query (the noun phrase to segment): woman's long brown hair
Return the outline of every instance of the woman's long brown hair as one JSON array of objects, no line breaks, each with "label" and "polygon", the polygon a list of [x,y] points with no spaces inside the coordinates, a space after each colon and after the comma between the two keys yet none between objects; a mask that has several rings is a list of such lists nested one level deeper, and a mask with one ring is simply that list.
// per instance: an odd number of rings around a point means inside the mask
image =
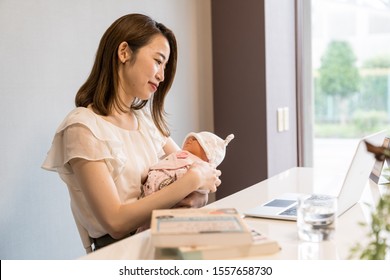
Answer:
[{"label": "woman's long brown hair", "polygon": [[173,82],[176,71],[177,59],[177,46],[176,39],[172,31],[163,25],[142,14],[130,14],[117,19],[107,30],[101,39],[97,52],[94,64],[89,77],[76,94],[75,103],[77,107],[85,107],[92,105],[95,112],[101,115],[107,116],[114,107],[118,108],[124,112],[130,109],[138,110],[144,107],[148,102],[148,100],[134,100],[131,108],[127,108],[119,98],[117,87],[119,83],[118,68],[120,62],[117,53],[119,45],[123,42],[127,42],[136,60],[137,51],[142,47],[148,44],[155,35],[161,34],[168,40],[170,48],[170,55],[164,73],[164,81],[159,85],[158,89],[154,94],[150,103],[151,114],[154,122],[159,131],[165,136],[169,136],[170,132],[165,119],[164,100]]}]

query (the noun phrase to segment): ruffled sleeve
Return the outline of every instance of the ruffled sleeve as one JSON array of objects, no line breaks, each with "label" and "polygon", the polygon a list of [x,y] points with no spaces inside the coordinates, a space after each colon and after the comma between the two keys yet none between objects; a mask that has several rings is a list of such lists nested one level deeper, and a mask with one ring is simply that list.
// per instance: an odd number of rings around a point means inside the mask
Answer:
[{"label": "ruffled sleeve", "polygon": [[123,144],[115,135],[109,126],[103,126],[96,115],[88,109],[79,107],[72,111],[65,119],[57,130],[53,140],[52,145],[42,166],[42,168],[64,174],[73,174],[69,161],[74,158],[82,158],[88,160],[105,160],[110,172],[112,173],[113,178],[116,178],[124,168],[126,160],[123,149]]}]

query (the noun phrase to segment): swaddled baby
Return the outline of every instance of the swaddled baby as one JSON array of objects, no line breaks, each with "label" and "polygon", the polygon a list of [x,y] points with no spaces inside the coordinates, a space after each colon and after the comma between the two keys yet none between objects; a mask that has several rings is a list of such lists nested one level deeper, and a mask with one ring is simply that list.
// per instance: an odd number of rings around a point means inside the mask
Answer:
[{"label": "swaddled baby", "polygon": [[[192,132],[187,135],[182,146],[182,150],[172,153],[151,167],[150,167],[146,181],[141,187],[141,193],[140,198],[150,195],[169,185],[183,176],[194,162],[202,160],[208,162],[216,167],[223,161],[226,151],[226,147],[231,140],[234,139],[234,135],[230,134],[225,140],[210,132],[205,131],[197,133]],[[137,229],[137,232],[147,229],[150,225],[146,225]],[[202,192],[202,190],[198,190],[197,192]]]}]

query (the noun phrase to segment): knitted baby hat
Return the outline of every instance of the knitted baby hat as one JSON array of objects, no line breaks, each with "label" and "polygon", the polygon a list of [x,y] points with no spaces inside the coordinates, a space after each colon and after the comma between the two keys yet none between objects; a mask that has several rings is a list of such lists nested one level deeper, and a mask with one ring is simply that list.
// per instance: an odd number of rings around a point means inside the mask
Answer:
[{"label": "knitted baby hat", "polygon": [[203,149],[210,163],[214,165],[215,167],[219,165],[223,160],[225,156],[226,151],[226,147],[231,140],[235,138],[233,134],[228,135],[225,140],[222,139],[216,135],[210,132],[205,131],[197,133],[192,132],[188,134],[185,138],[186,139],[191,136],[195,137]]}]

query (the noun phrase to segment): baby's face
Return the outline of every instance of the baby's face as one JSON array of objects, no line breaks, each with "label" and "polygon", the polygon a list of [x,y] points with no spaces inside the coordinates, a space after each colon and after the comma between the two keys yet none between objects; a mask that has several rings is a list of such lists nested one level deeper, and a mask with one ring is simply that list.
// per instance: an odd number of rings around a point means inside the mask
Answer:
[{"label": "baby's face", "polygon": [[208,162],[208,159],[205,153],[205,152],[195,137],[191,136],[185,140],[185,141],[183,145],[183,150],[185,150],[197,156],[203,160],[207,162]]}]

